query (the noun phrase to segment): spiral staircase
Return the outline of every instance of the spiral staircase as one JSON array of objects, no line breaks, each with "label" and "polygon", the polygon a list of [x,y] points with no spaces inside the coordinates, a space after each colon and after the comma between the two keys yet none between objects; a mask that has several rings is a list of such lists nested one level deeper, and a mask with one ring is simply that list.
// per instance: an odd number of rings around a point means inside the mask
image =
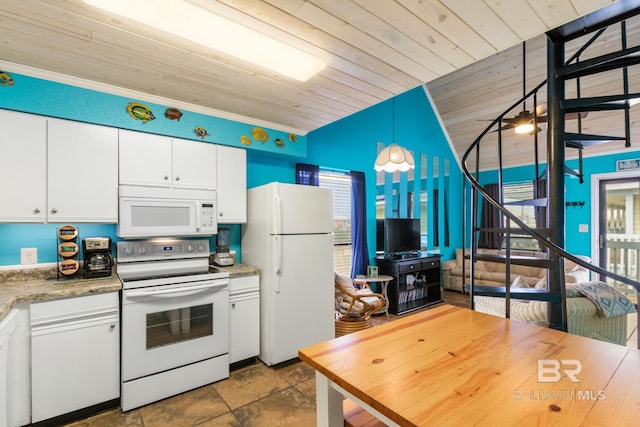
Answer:
[{"label": "spiral staircase", "polygon": [[[603,281],[609,278],[632,287],[640,293],[640,283],[591,264],[565,250],[565,174],[573,175],[583,180],[582,152],[585,147],[616,141],[627,147],[631,146],[629,113],[633,99],[640,99],[640,93],[629,93],[628,68],[640,63],[640,44],[628,47],[626,21],[640,13],[639,2],[620,0],[600,10],[547,33],[547,80],[541,83],[508,108],[488,126],[465,152],[462,159],[465,191],[464,212],[469,212],[463,222],[463,248],[468,248],[463,270],[468,268],[470,281],[465,287],[469,292],[472,309],[475,295],[505,297],[506,316],[509,317],[510,299],[547,301],[548,327],[566,331],[567,326],[564,260],[570,260],[590,270],[593,279],[599,278]],[[508,209],[507,204],[503,203],[503,190],[497,196],[488,194],[479,181],[479,160],[483,142],[489,133],[497,133],[498,188],[503,189],[503,135],[507,114],[527,100],[538,106],[537,93],[547,84],[547,105],[546,172],[540,173],[538,132],[532,132],[535,165],[534,189],[539,188],[542,177],[546,174],[546,191],[540,192],[547,195],[512,203],[544,208],[547,225],[536,229],[528,226]],[[506,283],[511,283],[510,265],[523,265],[547,268],[547,289],[538,289],[483,286],[474,283],[474,265],[477,260],[506,263]],[[620,110],[624,113],[624,136],[602,135],[582,132],[582,119],[589,112]],[[580,78],[619,69],[621,93],[606,96],[580,97]],[[511,255],[511,239],[518,236],[534,237],[547,256],[543,258]],[[589,48],[602,37],[606,37],[607,29],[615,27],[619,31],[621,43],[616,51],[596,56],[589,56]],[[488,255],[477,252],[480,233],[497,233],[505,240],[505,249],[501,255]],[[480,228],[480,203],[489,203],[499,211],[500,223],[498,227]],[[566,150],[577,150],[579,168],[575,170],[568,168],[565,163]],[[568,42],[588,40],[569,57],[565,58]],[[570,114],[577,118],[577,132],[566,131],[565,119]],[[567,83],[574,85],[577,96],[570,98],[565,96]],[[542,121],[534,108],[531,119],[535,130]],[[475,155],[475,170],[469,169]]]}]

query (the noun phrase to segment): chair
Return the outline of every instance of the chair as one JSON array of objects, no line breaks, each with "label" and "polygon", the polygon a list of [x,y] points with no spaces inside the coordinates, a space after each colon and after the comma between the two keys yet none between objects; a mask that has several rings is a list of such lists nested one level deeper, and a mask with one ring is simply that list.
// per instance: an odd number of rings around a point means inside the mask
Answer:
[{"label": "chair", "polygon": [[381,310],[385,305],[385,299],[381,294],[373,293],[369,286],[364,280],[352,279],[336,272],[334,280],[335,292],[335,333],[337,337],[374,326],[373,325],[371,315]]}]

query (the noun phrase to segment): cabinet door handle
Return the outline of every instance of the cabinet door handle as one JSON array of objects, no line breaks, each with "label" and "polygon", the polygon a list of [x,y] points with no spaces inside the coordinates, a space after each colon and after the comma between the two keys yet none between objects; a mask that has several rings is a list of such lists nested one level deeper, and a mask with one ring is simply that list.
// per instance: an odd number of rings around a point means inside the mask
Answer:
[{"label": "cabinet door handle", "polygon": [[179,175],[178,177],[177,175],[175,178],[176,181],[179,181],[180,179]]},{"label": "cabinet door handle", "polygon": [[38,214],[40,213],[40,209],[36,208],[35,208],[33,212],[33,214]]},{"label": "cabinet door handle", "polygon": [[57,208],[52,208],[51,211],[52,214],[56,214],[58,212]]},{"label": "cabinet door handle", "polygon": [[169,179],[168,175],[164,175],[164,180],[168,180]]},{"label": "cabinet door handle", "polygon": [[110,327],[110,329],[115,329],[116,325],[115,324],[111,324]]},{"label": "cabinet door handle", "polygon": [[231,306],[234,310],[236,306],[236,303],[232,303]]}]

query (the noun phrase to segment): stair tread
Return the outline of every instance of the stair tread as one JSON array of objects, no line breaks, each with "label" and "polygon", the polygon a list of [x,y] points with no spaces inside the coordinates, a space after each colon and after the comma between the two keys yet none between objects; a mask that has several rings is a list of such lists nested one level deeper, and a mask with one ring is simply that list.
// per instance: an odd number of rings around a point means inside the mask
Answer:
[{"label": "stair tread", "polygon": [[[547,268],[551,261],[547,258],[532,256],[512,255],[508,258],[510,263],[516,265],[521,265]],[[475,254],[475,260],[481,261],[485,261],[501,263],[506,263],[508,257],[504,254]]]},{"label": "stair tread", "polygon": [[640,93],[631,93],[629,94],[621,94],[601,96],[566,99],[562,101],[562,108],[565,113],[573,112],[594,111],[616,109],[623,109],[627,108],[627,101],[640,98]]},{"label": "stair tread", "polygon": [[601,135],[593,134],[566,133],[565,134],[565,146],[572,148],[580,148],[588,146],[592,146],[597,145],[603,143],[614,141],[622,141],[626,140],[626,137],[620,136]]},{"label": "stair tread", "polygon": [[629,48],[595,57],[582,61],[563,66],[557,68],[557,75],[569,79],[589,75],[630,66],[640,63],[640,58],[637,53],[640,52],[640,46],[634,46]]},{"label": "stair tread", "polygon": [[548,199],[546,197],[542,198],[526,199],[508,202],[503,203],[506,207],[507,205],[518,206],[547,206]]},{"label": "stair tread", "polygon": [[[561,298],[560,293],[552,293],[545,289],[525,288],[509,288],[509,295],[511,299],[533,300],[542,301],[559,302]],[[505,297],[506,293],[506,288],[504,287],[480,285],[474,285],[473,291],[475,296],[488,296]],[[471,288],[470,284],[464,285],[465,291],[470,292]]]},{"label": "stair tread", "polygon": [[[476,229],[476,231],[485,232],[496,232],[509,233],[513,235],[523,235],[530,236],[529,232],[517,227],[480,227]],[[550,233],[550,228],[532,228],[530,229],[544,236],[548,236]]]}]

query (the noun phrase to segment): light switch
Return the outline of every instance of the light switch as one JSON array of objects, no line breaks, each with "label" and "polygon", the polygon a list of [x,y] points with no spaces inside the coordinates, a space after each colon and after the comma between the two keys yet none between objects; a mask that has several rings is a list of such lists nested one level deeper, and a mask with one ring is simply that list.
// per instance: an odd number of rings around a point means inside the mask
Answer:
[{"label": "light switch", "polygon": [[585,233],[588,232],[588,224],[579,224],[579,232]]}]

